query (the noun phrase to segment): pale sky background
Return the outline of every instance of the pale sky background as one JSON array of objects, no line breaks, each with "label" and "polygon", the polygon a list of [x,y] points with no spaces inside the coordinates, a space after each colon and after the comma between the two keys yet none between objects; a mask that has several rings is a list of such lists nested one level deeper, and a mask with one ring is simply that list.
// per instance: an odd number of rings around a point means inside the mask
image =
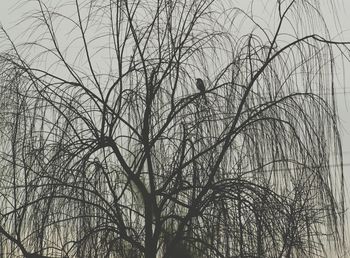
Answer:
[{"label": "pale sky background", "polygon": [[[345,174],[348,179],[348,184],[350,189],[350,84],[350,63],[345,60],[345,72],[341,70],[341,63],[339,63],[337,72],[339,76],[339,80],[336,84],[336,88],[338,103],[338,107],[340,119],[340,127],[343,147],[344,163],[344,170]],[[328,0],[325,0],[321,3],[327,5],[323,9],[325,20],[328,22],[331,34],[335,39],[350,42],[350,0],[334,0],[338,12],[335,18],[328,3]],[[11,33],[12,32],[16,31],[16,27],[12,27],[20,18],[21,13],[18,9],[17,0],[0,0],[0,24]],[[242,1],[246,3],[252,1],[242,0],[235,0],[239,5]],[[339,34],[340,30],[343,31],[342,36],[335,36]],[[338,24],[334,24],[334,19],[338,19]],[[324,12],[328,10],[330,11],[328,13]],[[36,1],[32,1],[34,6],[35,2]],[[260,12],[264,12],[263,8]],[[256,3],[253,7],[258,5]],[[345,81],[341,80],[345,79]]]},{"label": "pale sky background", "polygon": [[[336,88],[338,104],[338,109],[340,117],[340,130],[342,139],[344,160],[344,172],[347,182],[348,196],[350,195],[350,62],[344,60],[344,71],[341,70],[341,63],[339,63],[337,72],[340,80],[336,84]],[[323,8],[323,14],[325,19],[329,24],[331,35],[336,38],[332,39],[347,41],[350,42],[350,0],[334,0],[338,12],[335,17],[332,13],[331,8]],[[10,28],[20,17],[20,13],[15,6],[16,0],[0,0],[0,21],[1,25],[11,32],[16,30],[16,28]],[[340,31],[344,31],[341,37],[336,37]],[[321,4],[327,4],[328,0],[321,0]],[[238,0],[234,2],[239,3],[246,0]],[[338,19],[338,24],[334,25],[335,19]],[[348,218],[350,218],[350,211],[348,211]],[[348,204],[350,204],[349,200],[350,198],[348,198]],[[32,4],[36,4],[34,0]],[[328,10],[328,13],[324,12]],[[350,208],[350,205],[346,206]]]}]

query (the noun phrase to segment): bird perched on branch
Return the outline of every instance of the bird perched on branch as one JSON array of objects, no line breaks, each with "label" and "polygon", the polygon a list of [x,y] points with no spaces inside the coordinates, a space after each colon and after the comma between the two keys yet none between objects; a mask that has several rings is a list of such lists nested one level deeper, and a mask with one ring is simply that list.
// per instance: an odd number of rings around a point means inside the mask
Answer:
[{"label": "bird perched on branch", "polygon": [[206,96],[205,95],[205,88],[203,80],[200,78],[196,78],[196,86],[197,88],[200,92],[200,97],[204,99],[205,105],[208,105],[208,101]]},{"label": "bird perched on branch", "polygon": [[200,92],[201,93],[203,94],[205,92],[205,88],[203,80],[200,78],[196,78],[196,86]]}]

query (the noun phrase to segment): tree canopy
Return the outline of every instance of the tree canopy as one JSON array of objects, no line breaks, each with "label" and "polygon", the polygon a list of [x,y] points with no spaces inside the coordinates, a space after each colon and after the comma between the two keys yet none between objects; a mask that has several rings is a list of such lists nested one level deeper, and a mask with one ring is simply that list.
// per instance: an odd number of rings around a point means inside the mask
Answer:
[{"label": "tree canopy", "polygon": [[[182,0],[120,1],[91,0],[85,1],[28,1],[28,11],[17,26],[25,28],[20,38],[14,40],[9,31],[2,28],[0,62],[0,151],[0,252],[9,258],[21,254],[26,257],[164,257],[168,258],[223,257],[319,257],[332,250],[341,255],[346,238],[344,234],[344,184],[341,149],[334,91],[336,79],[337,54],[346,57],[349,43],[332,40],[317,0],[264,1],[270,20],[264,20],[255,0],[250,2],[249,8],[239,7],[235,1]],[[195,78],[203,79],[205,90],[198,91]]]}]

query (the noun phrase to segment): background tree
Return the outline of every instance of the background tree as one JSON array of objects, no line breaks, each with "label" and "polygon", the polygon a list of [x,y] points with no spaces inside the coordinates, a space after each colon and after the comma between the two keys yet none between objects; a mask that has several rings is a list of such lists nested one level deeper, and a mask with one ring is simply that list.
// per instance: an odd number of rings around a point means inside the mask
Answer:
[{"label": "background tree", "polygon": [[[329,250],[327,242],[340,254],[344,240],[344,194],[340,138],[338,133],[334,88],[335,50],[348,51],[346,43],[331,41],[317,1],[311,0],[268,1],[266,10],[271,10],[275,23],[264,26],[252,10],[248,12],[235,6],[231,1],[183,0],[155,1],[66,1],[60,2],[37,0],[36,5],[21,22],[27,30],[22,35],[23,43],[15,41],[2,29],[2,39],[6,38],[0,58],[1,70],[1,181],[0,190],[1,212],[0,223],[1,251],[6,257],[23,256],[78,257],[310,257],[323,255]],[[206,85],[205,96],[196,89],[195,77],[203,78]],[[331,158],[340,168],[330,167]]]}]

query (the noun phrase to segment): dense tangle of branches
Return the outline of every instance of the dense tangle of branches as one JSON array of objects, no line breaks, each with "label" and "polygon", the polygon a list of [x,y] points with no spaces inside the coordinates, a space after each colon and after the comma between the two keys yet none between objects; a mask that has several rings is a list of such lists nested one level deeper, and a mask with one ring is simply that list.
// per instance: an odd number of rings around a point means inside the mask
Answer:
[{"label": "dense tangle of branches", "polygon": [[[334,88],[335,50],[348,51],[345,43],[331,41],[316,0],[268,1],[275,23],[268,29],[254,13],[235,6],[233,1],[184,0],[120,1],[93,0],[61,2],[38,0],[35,8],[21,22],[27,29],[22,35],[23,43],[14,40],[2,29],[3,49],[0,55],[0,134],[1,140],[0,171],[0,252],[7,257],[22,255],[29,257],[169,257],[311,257],[324,255],[328,248],[326,243],[334,243],[335,252],[340,252],[343,243],[344,209],[343,175],[341,167],[333,168],[329,164],[341,164],[341,150],[338,132]],[[204,93],[196,90],[195,77],[203,78],[206,88]]]}]

